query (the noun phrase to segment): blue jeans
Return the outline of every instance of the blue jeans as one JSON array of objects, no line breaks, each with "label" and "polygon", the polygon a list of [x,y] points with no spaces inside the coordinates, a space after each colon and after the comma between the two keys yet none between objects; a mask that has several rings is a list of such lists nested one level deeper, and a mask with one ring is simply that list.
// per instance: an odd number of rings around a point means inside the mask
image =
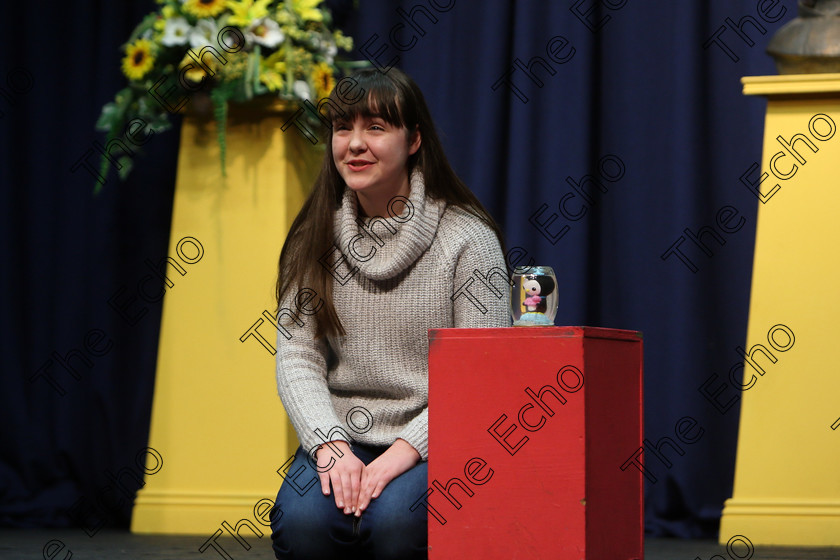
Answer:
[{"label": "blue jeans", "polygon": [[[422,505],[410,511],[413,503],[427,491],[427,462],[421,462],[389,483],[378,498],[373,499],[361,517],[346,515],[336,506],[333,494],[323,496],[317,473],[308,461],[306,452],[299,447],[274,504],[280,509],[271,515],[273,549],[277,559],[314,560],[377,559],[411,560],[427,558],[427,511]],[[385,447],[373,447],[353,444],[353,452],[366,465],[385,451]]]}]

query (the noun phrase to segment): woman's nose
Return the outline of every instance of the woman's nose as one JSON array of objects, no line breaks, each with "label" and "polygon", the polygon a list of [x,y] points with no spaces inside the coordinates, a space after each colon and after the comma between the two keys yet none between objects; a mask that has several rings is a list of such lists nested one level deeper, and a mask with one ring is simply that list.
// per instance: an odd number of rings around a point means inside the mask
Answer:
[{"label": "woman's nose", "polygon": [[353,130],[351,134],[349,146],[350,150],[356,153],[362,151],[364,151],[366,146],[364,140],[363,136],[362,131],[358,130]]}]

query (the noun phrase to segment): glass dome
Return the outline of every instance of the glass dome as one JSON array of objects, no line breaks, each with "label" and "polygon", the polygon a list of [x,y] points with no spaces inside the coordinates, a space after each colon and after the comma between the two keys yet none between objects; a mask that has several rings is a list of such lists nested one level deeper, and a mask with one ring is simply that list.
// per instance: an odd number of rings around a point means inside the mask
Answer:
[{"label": "glass dome", "polygon": [[553,326],[559,301],[556,277],[552,268],[545,266],[527,266],[525,267],[516,267],[512,276],[513,285],[511,289],[511,313],[513,320],[513,326]]}]

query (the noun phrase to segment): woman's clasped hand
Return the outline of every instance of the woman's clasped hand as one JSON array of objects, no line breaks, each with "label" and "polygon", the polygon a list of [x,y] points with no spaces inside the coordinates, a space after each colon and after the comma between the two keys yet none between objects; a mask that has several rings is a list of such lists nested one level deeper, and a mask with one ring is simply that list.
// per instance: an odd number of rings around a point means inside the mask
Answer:
[{"label": "woman's clasped hand", "polygon": [[421,460],[420,454],[404,440],[398,439],[385,452],[366,466],[352,451],[348,443],[341,440],[333,441],[320,447],[316,453],[318,471],[322,493],[327,496],[332,493],[337,508],[342,509],[345,514],[353,514],[359,518],[372,500],[378,497],[386,486],[395,478],[410,469]]}]

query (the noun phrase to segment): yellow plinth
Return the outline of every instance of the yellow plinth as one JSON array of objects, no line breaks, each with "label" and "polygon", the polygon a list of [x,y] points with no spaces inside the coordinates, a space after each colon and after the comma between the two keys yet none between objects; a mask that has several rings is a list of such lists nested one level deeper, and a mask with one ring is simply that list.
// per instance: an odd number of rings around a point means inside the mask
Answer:
[{"label": "yellow plinth", "polygon": [[[164,457],[161,471],[147,477],[134,505],[132,532],[213,535],[224,520],[234,527],[241,518],[260,528],[252,513],[258,500],[275,497],[282,480],[276,472],[298,445],[276,391],[273,348],[276,331],[262,311],[272,311],[277,260],[282,242],[316,175],[321,156],[295,127],[280,129],[290,114],[277,107],[232,108],[227,133],[227,180],[221,176],[215,123],[191,114],[185,117],[182,129],[169,255],[187,271],[186,277],[170,264],[167,274],[175,286],[165,294],[149,445]],[[179,251],[193,260],[199,255],[196,242],[178,244],[186,235],[197,240],[204,252],[199,261],[187,265],[177,257]],[[271,344],[266,349],[257,336],[243,336],[262,319],[255,331]]]},{"label": "yellow plinth", "polygon": [[[725,502],[719,539],[722,544],[734,535],[744,535],[754,544],[840,546],[840,429],[836,429],[840,411],[840,366],[835,355],[840,311],[840,131],[840,74],[744,77],[744,94],[766,96],[768,101],[761,172],[769,174],[761,185],[753,273],[746,349],[753,352],[742,371],[735,372],[736,382],[752,386],[743,392],[733,497]],[[758,169],[748,180],[758,181]],[[751,362],[765,371],[762,375]]]}]

